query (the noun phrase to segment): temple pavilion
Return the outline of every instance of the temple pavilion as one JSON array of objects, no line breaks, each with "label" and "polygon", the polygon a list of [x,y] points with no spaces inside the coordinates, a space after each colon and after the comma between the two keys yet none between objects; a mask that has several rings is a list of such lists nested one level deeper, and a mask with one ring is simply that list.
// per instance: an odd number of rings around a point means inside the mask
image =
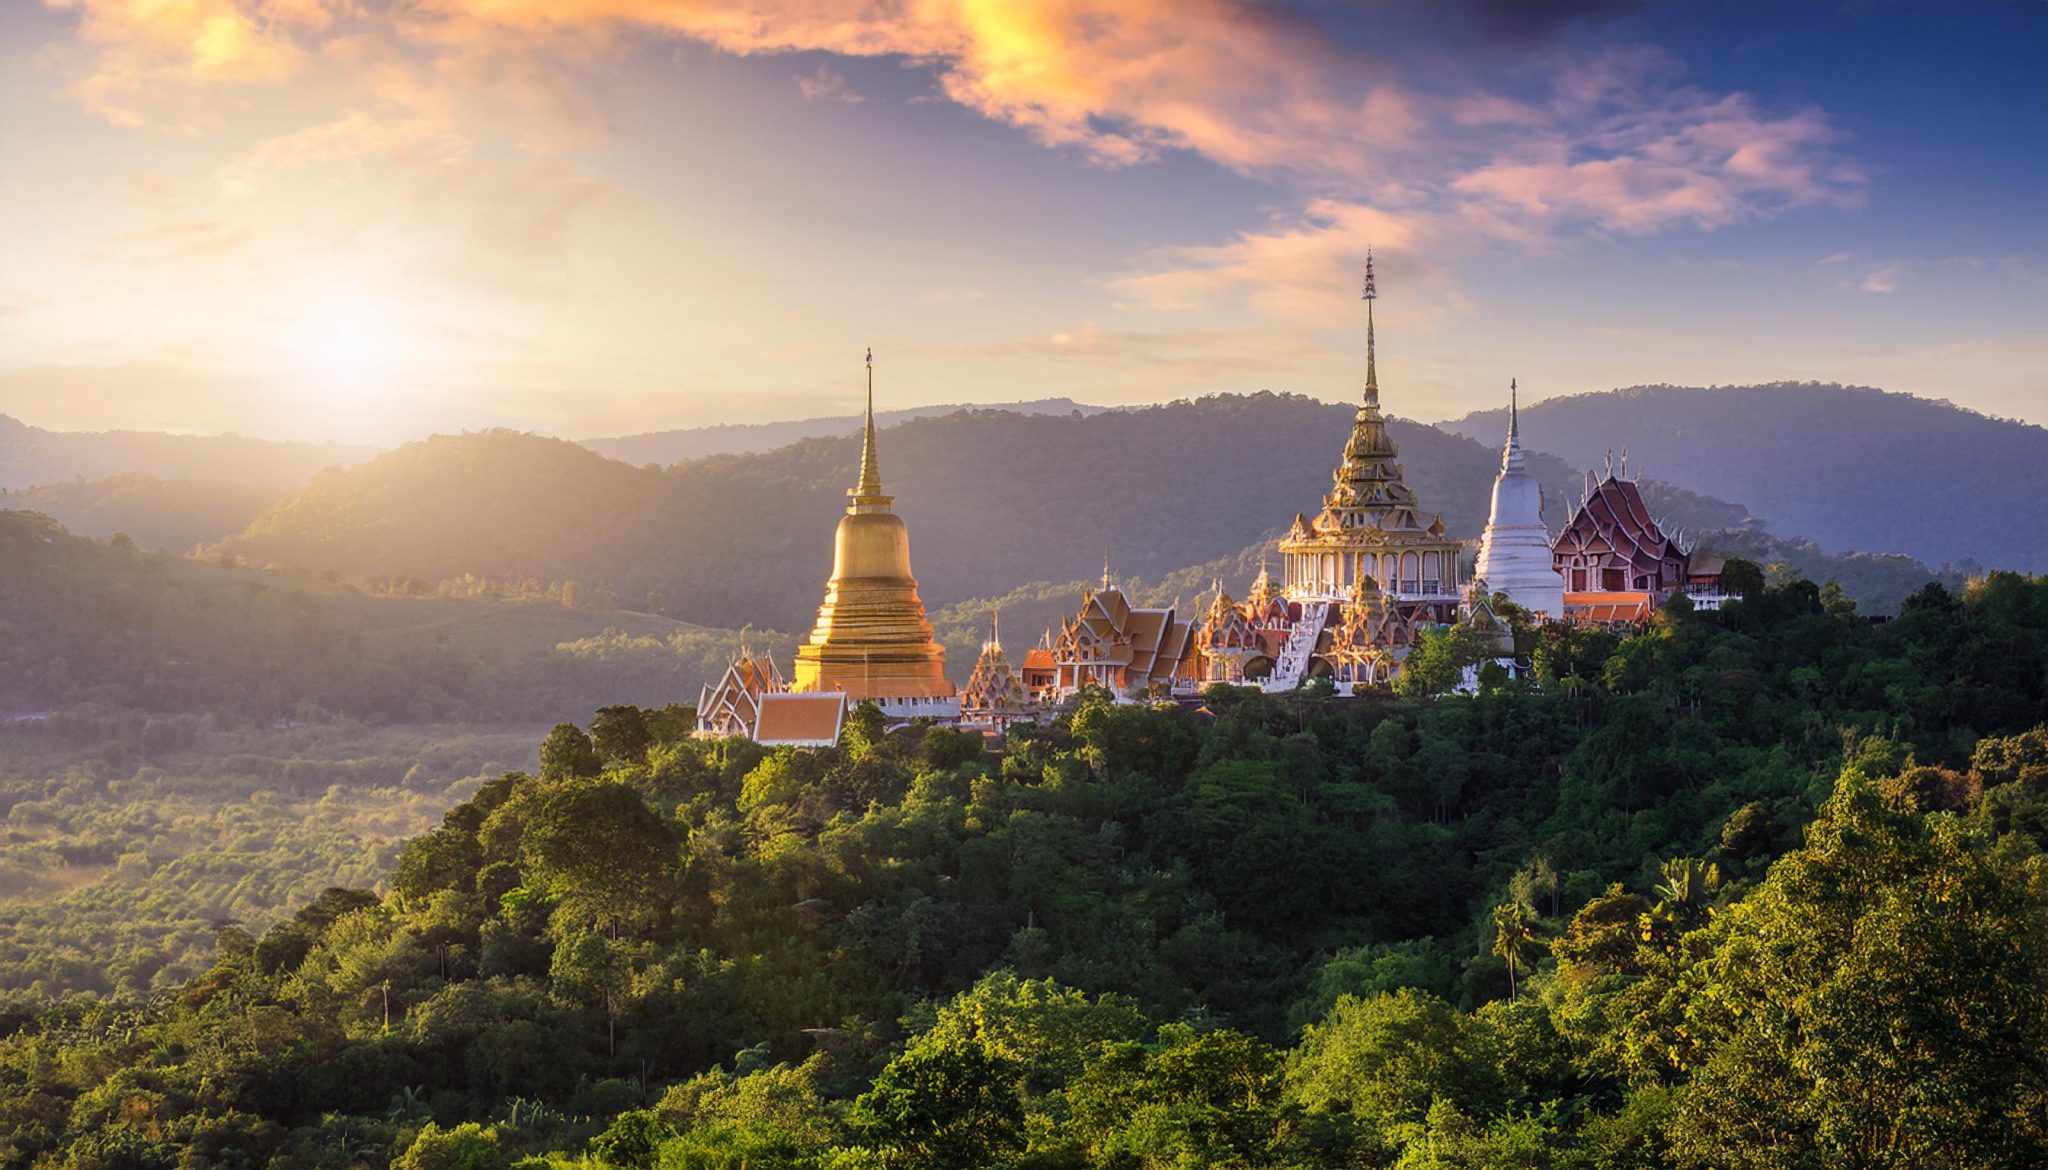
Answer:
[{"label": "temple pavilion", "polygon": [[1616,626],[1644,621],[1674,593],[1685,592],[1697,608],[1718,608],[1724,598],[1720,581],[1722,558],[1701,556],[1696,562],[1689,541],[1667,533],[1653,516],[1634,477],[1629,476],[1625,451],[1617,471],[1612,456],[1597,482],[1589,472],[1586,495],[1552,545],[1552,564],[1564,583],[1564,618],[1583,625]]}]

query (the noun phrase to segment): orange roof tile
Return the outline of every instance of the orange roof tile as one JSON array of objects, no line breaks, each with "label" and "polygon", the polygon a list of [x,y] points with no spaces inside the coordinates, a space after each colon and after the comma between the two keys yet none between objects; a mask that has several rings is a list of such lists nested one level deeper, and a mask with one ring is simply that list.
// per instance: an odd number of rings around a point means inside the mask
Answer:
[{"label": "orange roof tile", "polygon": [[846,709],[846,695],[842,692],[824,693],[770,693],[762,695],[752,738],[763,745],[830,746],[838,741]]}]

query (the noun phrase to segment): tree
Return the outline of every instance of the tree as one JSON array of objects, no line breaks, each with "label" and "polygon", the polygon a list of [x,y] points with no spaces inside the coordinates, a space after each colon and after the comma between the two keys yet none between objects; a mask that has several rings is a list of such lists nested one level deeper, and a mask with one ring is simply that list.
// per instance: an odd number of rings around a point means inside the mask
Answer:
[{"label": "tree", "polygon": [[1504,960],[1507,966],[1510,982],[1510,998],[1515,997],[1518,969],[1532,962],[1542,949],[1536,935],[1537,921],[1534,911],[1519,901],[1511,899],[1496,906],[1492,914],[1492,933],[1489,953]]},{"label": "tree", "polygon": [[624,922],[645,918],[655,908],[657,892],[675,864],[675,841],[670,827],[631,786],[618,782],[573,780],[543,792],[526,823],[520,846],[527,878],[562,900],[557,915],[581,922],[592,922],[610,929],[615,938]]},{"label": "tree", "polygon": [[540,752],[541,778],[549,780],[560,780],[576,777],[598,776],[602,764],[589,737],[574,724],[560,723],[555,726],[542,744]]},{"label": "tree", "polygon": [[429,1120],[406,1151],[392,1162],[392,1170],[499,1170],[506,1164],[499,1147],[497,1129],[470,1122],[445,1130]]},{"label": "tree", "polygon": [[1279,1164],[1293,1135],[1295,1108],[1287,1099],[1283,1057],[1262,1041],[1232,1030],[1199,1032],[1184,1023],[1160,1027],[1156,1043],[1149,1046],[1130,1041],[1107,1043],[1064,1094],[1073,1117],[1072,1128],[1090,1154],[1091,1165],[1251,1167]]},{"label": "tree", "polygon": [[1486,636],[1468,624],[1462,622],[1454,626],[1424,630],[1402,663],[1394,684],[1396,691],[1406,697],[1423,698],[1449,693],[1460,681],[1465,669],[1487,657]]},{"label": "tree", "polygon": [[940,1170],[987,1165],[1023,1148],[1024,1112],[1016,1087],[1017,1065],[975,1050],[940,1048],[908,1051],[889,1063],[853,1105],[850,1117],[859,1139],[905,1167]]},{"label": "tree", "polygon": [[1762,596],[1765,586],[1764,570],[1754,562],[1743,558],[1732,557],[1725,560],[1720,579],[1722,590],[1745,598]]},{"label": "tree", "polygon": [[1314,1115],[1346,1117],[1356,1129],[1362,1152],[1389,1163],[1402,1145],[1405,1128],[1423,1121],[1433,1102],[1440,1098],[1463,1102],[1468,1109],[1489,1109],[1500,1103],[1501,1081],[1482,1034],[1472,1021],[1435,996],[1411,988],[1370,998],[1342,997],[1326,1018],[1306,1028],[1290,1058],[1289,1079],[1291,1097]]},{"label": "tree", "polygon": [[596,757],[603,763],[633,763],[643,759],[652,740],[646,713],[633,705],[614,705],[600,708],[590,722],[589,739]]},{"label": "tree", "polygon": [[1661,917],[1676,924],[1681,931],[1695,927],[1707,917],[1715,892],[1721,883],[1718,866],[1697,858],[1674,858],[1666,861],[1660,867],[1661,882],[1654,888],[1658,899],[1656,911]]},{"label": "tree", "polygon": [[1981,828],[1949,817],[1928,817],[1887,808],[1874,785],[1852,770],[1844,774],[1801,848],[1781,858],[1756,892],[1715,921],[1712,959],[1694,966],[1680,989],[1689,1023],[1706,1041],[1671,1128],[1679,1165],[1749,1170],[1790,1165],[1836,1165],[1875,1169],[2048,1165],[2048,964],[2048,904],[2038,893],[2043,861],[2029,844],[1993,840]]}]

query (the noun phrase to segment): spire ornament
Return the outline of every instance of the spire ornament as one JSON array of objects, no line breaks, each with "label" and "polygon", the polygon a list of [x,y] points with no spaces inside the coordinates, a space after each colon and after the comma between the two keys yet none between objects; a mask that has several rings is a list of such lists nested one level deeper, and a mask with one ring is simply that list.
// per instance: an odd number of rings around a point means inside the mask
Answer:
[{"label": "spire ornament", "polygon": [[1369,246],[1366,261],[1362,293],[1362,298],[1368,305],[1368,340],[1365,391],[1365,402],[1368,408],[1378,408],[1378,388],[1376,376],[1376,349],[1374,333],[1373,303],[1377,298],[1373,251]]},{"label": "spire ornament", "polygon": [[867,389],[862,456],[858,484],[847,493],[857,506],[866,505],[885,507],[894,499],[884,493],[878,466],[873,390],[873,367],[872,350],[869,346],[866,356]]},{"label": "spire ornament", "polygon": [[1520,471],[1526,462],[1519,438],[1518,409],[1518,387],[1516,379],[1511,378],[1511,398],[1506,442],[1503,449],[1501,466],[1503,471]]}]

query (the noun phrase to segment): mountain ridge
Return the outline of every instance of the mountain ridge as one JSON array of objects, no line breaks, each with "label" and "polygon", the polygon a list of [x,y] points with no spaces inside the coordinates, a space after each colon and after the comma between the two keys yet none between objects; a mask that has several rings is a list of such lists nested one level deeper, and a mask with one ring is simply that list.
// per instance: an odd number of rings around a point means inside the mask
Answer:
[{"label": "mountain ridge", "polygon": [[[636,465],[651,463],[668,465],[713,455],[763,453],[803,439],[841,436],[861,429],[862,415],[850,414],[791,420],[678,428],[629,435],[576,440],[582,445],[605,456]],[[1030,415],[1096,414],[1112,409],[1080,403],[1066,396],[1006,403],[962,403],[877,411],[877,427],[888,428],[911,419],[940,416],[961,411],[990,411]]]},{"label": "mountain ridge", "polygon": [[[1799,534],[1828,548],[1902,553],[1930,563],[1980,564],[2031,571],[2048,571],[2048,429],[1898,392],[1828,383],[1774,383],[1706,388],[1651,385],[1543,399],[1520,408],[1524,443],[1581,466],[1600,466],[1609,451],[1628,451],[1632,467],[1693,490],[1738,499],[1777,531]],[[1505,431],[1505,409],[1491,409],[1437,424],[1448,432],[1484,439]]]}]

